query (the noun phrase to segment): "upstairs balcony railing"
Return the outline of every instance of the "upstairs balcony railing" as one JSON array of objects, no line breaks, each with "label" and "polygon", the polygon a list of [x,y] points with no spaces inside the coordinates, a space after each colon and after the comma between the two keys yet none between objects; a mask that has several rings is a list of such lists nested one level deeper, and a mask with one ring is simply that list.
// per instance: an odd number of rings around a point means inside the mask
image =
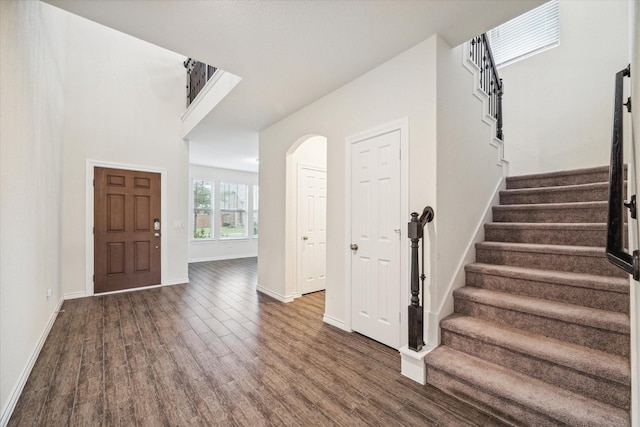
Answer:
[{"label": "upstairs balcony railing", "polygon": [[187,82],[186,86],[187,96],[187,107],[195,100],[197,96],[217,70],[217,68],[190,58],[189,58],[183,62],[183,64],[187,71]]},{"label": "upstairs balcony railing", "polygon": [[470,42],[470,58],[478,67],[480,71],[480,88],[486,93],[489,98],[489,114],[496,119],[496,137],[501,140],[504,141],[503,128],[502,99],[504,91],[503,82],[499,75],[486,33],[472,39]]}]

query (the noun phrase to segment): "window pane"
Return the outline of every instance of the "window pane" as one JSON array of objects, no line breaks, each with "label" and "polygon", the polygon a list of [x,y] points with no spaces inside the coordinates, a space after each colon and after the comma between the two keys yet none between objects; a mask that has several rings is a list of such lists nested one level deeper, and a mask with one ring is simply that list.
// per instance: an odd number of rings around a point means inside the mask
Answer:
[{"label": "window pane", "polygon": [[212,234],[213,227],[212,218],[213,182],[204,180],[203,180],[194,180],[193,185],[194,191],[193,195],[194,217],[193,228],[194,232],[193,239],[209,239],[213,237]]},{"label": "window pane", "polygon": [[258,222],[259,200],[259,186],[255,185],[253,187],[253,235],[256,236],[258,235]]},{"label": "window pane", "polygon": [[248,185],[233,183],[220,182],[220,238],[234,238],[247,236],[247,203]]},{"label": "window pane", "polygon": [[558,45],[560,36],[559,5],[557,0],[553,0],[538,7],[493,29],[488,33],[492,50],[497,66],[502,66]]}]

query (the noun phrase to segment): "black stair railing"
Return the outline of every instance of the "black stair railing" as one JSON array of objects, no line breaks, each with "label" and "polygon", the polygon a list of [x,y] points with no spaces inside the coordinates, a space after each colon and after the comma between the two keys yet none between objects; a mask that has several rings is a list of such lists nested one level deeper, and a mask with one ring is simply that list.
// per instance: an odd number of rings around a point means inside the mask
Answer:
[{"label": "black stair railing", "polygon": [[[425,270],[424,251],[424,226],[434,218],[434,211],[430,206],[426,206],[419,218],[417,212],[411,213],[411,220],[408,224],[408,236],[411,241],[412,254],[411,259],[411,270],[410,274],[411,282],[411,300],[408,310],[409,327],[408,332],[408,346],[411,350],[420,351],[424,345],[423,336],[424,312],[425,301],[424,300],[424,282],[426,278]],[[421,262],[419,263],[418,249],[421,247],[422,251]]]},{"label": "black stair railing", "polygon": [[217,68],[195,60],[191,58],[189,58],[182,63],[187,70],[187,83],[186,87],[187,91],[187,107],[194,101],[197,96],[217,70]]},{"label": "black stair railing", "polygon": [[480,88],[489,96],[489,114],[496,119],[496,137],[501,140],[504,140],[503,127],[502,100],[504,91],[504,85],[502,80],[499,76],[488,38],[486,33],[472,39],[470,42],[470,48],[469,52],[470,58],[478,67],[480,71]]},{"label": "black stair railing", "polygon": [[640,251],[635,250],[630,254],[624,250],[624,224],[625,214],[624,207],[628,207],[632,218],[636,219],[636,196],[632,195],[628,203],[624,203],[624,169],[623,146],[623,106],[627,106],[627,111],[631,113],[631,98],[624,104],[624,77],[630,77],[630,66],[616,73],[615,82],[614,110],[612,132],[609,189],[607,231],[606,254],[610,262],[633,276],[636,281],[640,278]]}]

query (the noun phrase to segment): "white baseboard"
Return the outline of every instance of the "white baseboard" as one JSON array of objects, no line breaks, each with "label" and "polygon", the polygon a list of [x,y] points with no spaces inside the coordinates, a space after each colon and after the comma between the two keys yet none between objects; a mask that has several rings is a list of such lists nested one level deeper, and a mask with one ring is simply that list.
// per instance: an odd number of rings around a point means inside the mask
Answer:
[{"label": "white baseboard", "polygon": [[0,426],[5,427],[8,423],[31,372],[46,340],[64,301],[64,298],[60,298],[37,344],[20,376],[16,385],[10,394],[7,406],[3,410],[0,419]]},{"label": "white baseboard", "polygon": [[188,284],[189,282],[189,278],[187,277],[188,278],[176,279],[172,280],[168,280],[163,283],[159,286],[170,286],[182,284]]},{"label": "white baseboard", "polygon": [[131,292],[142,291],[151,289],[177,285],[184,284],[188,284],[190,280],[186,279],[178,279],[176,280],[166,281],[165,283],[156,285],[146,286],[135,288],[124,289],[115,291],[105,292],[97,294],[91,296],[99,296]]},{"label": "white baseboard", "polygon": [[345,323],[341,320],[335,318],[324,313],[323,318],[323,322],[348,332],[352,332],[345,325]]},{"label": "white baseboard", "polygon": [[285,296],[281,295],[273,291],[263,287],[259,285],[257,285],[256,289],[258,290],[257,291],[269,296],[279,301],[286,303],[292,302],[294,299],[293,295]]},{"label": "white baseboard", "polygon": [[249,258],[253,258],[257,257],[257,254],[239,254],[235,255],[224,255],[209,257],[190,259],[189,258],[188,263],[193,263],[213,261],[217,261],[233,259]]},{"label": "white baseboard", "polygon": [[64,300],[69,300],[73,299],[82,298],[86,296],[86,291],[79,291],[77,292],[73,292],[64,294]]}]

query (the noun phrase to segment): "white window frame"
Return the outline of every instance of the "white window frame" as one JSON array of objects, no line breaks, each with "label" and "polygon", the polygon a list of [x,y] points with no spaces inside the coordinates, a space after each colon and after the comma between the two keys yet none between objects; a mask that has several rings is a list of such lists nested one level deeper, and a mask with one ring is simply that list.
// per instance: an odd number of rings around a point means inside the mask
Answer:
[{"label": "white window frame", "polygon": [[[220,240],[247,240],[251,238],[248,227],[249,217],[252,212],[249,205],[251,198],[250,190],[251,188],[250,184],[220,180],[218,184],[218,221],[219,219],[217,230],[218,231]],[[221,199],[223,192],[221,187],[225,184],[239,186],[244,186],[246,189],[246,197],[244,210],[237,209],[234,211],[239,211],[244,212],[245,219],[244,224],[244,236],[223,236],[222,231],[222,223],[223,225],[222,216],[223,212],[230,210],[228,209],[223,209]]]},{"label": "white window frame", "polygon": [[560,42],[560,13],[558,0],[552,0],[495,28],[487,32],[495,62],[497,67],[502,67],[532,56],[558,46]]},{"label": "white window frame", "polygon": [[[217,181],[211,178],[201,178],[193,177],[191,180],[191,198],[190,221],[191,229],[190,240],[193,242],[208,242],[216,240],[216,205],[215,201]],[[195,210],[195,186],[197,181],[209,182],[211,186],[211,208],[210,206],[211,214],[211,230],[210,237],[202,238],[196,238],[195,234],[197,226],[194,216]]]},{"label": "white window frame", "polygon": [[[259,220],[259,185],[254,183],[251,187],[251,219],[252,223],[251,230],[252,228],[251,237],[257,239],[259,236],[260,223]],[[256,224],[258,232],[256,234],[254,231],[254,224],[253,226],[254,220]]]}]

